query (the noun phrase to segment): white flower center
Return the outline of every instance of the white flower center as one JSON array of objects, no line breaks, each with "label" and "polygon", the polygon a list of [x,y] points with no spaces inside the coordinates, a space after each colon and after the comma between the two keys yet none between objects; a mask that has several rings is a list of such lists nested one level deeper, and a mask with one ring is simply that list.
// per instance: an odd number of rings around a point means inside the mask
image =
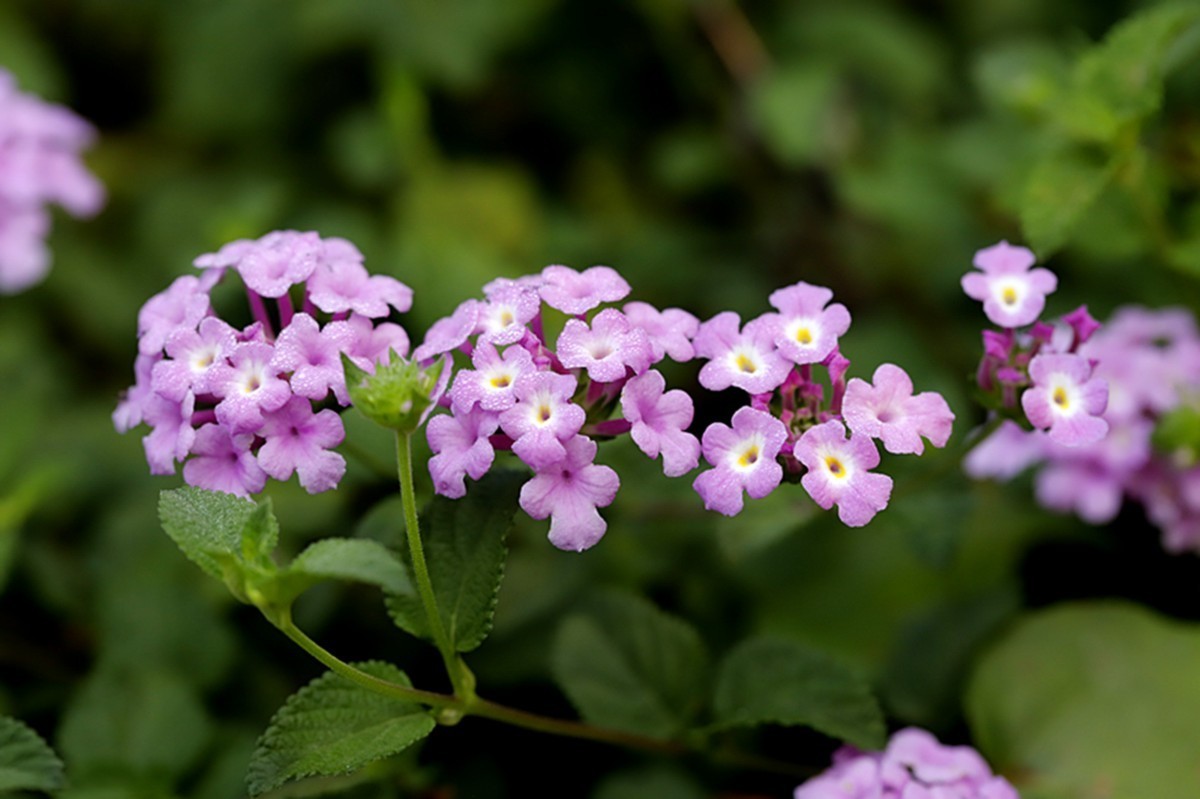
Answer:
[{"label": "white flower center", "polygon": [[818,320],[806,317],[791,320],[785,331],[786,337],[791,341],[803,347],[810,347],[814,345],[821,332],[821,327]]},{"label": "white flower center", "polygon": [[756,433],[741,442],[739,446],[732,451],[731,464],[735,470],[743,472],[753,471],[764,457],[763,451],[765,444],[761,435]]},{"label": "white flower center", "polygon": [[992,285],[992,292],[997,301],[1007,309],[1013,309],[1020,305],[1027,292],[1026,282],[1017,278],[1009,277],[994,281]]}]

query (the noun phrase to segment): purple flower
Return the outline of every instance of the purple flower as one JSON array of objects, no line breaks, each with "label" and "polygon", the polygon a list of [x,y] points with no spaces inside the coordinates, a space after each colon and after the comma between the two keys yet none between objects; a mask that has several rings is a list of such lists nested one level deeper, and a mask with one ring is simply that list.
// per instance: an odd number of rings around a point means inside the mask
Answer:
[{"label": "purple flower", "polygon": [[479,316],[484,304],[477,300],[469,299],[460,304],[450,316],[438,320],[428,330],[422,343],[413,351],[413,360],[424,363],[439,355],[458,348],[467,342],[468,338],[476,333]]},{"label": "purple flower", "polygon": [[395,278],[384,275],[370,275],[361,262],[346,258],[333,261],[320,261],[308,282],[309,298],[321,310],[331,314],[351,312],[370,318],[379,318],[389,315],[389,306],[401,312],[406,312],[411,308],[413,292],[410,288]]},{"label": "purple flower", "polygon": [[619,477],[610,467],[593,464],[597,449],[596,443],[585,436],[576,436],[565,443],[565,455],[558,463],[537,473],[520,491],[519,503],[522,509],[534,519],[552,519],[548,536],[551,543],[560,549],[571,551],[582,551],[596,544],[606,531],[606,524],[596,509],[611,504],[619,487]]},{"label": "purple flower", "polygon": [[210,304],[207,291],[196,276],[186,275],[178,278],[165,290],[148,300],[139,311],[138,320],[139,352],[144,355],[154,354],[163,349],[168,338],[179,329],[194,330],[199,323],[209,312]]},{"label": "purple flower", "polygon": [[845,422],[853,432],[881,439],[887,451],[896,454],[910,453],[923,454],[922,435],[936,447],[943,447],[949,438],[955,416],[942,396],[935,392],[924,392],[914,396],[911,379],[903,369],[892,364],[881,364],[873,375],[873,385],[854,377],[848,382],[842,408]]},{"label": "purple flower", "polygon": [[1035,322],[1044,308],[1046,296],[1057,288],[1057,279],[1053,273],[1043,268],[1031,269],[1035,261],[1033,253],[1025,248],[1012,246],[1002,240],[997,245],[976,252],[974,264],[982,272],[973,272],[964,276],[961,281],[964,292],[972,298],[983,302],[986,316],[996,325],[1007,328],[1016,328]]},{"label": "purple flower", "polygon": [[887,507],[893,484],[890,477],[870,472],[881,462],[875,443],[868,436],[855,434],[846,437],[846,429],[840,421],[831,420],[808,429],[794,445],[793,455],[808,469],[801,479],[801,484],[819,506],[827,510],[836,504],[840,520],[848,526],[859,527],[868,523],[877,512]]},{"label": "purple flower", "polygon": [[837,347],[838,338],[848,330],[851,320],[849,312],[843,304],[836,303],[826,308],[833,295],[832,290],[802,282],[774,291],[769,298],[769,303],[779,311],[775,318],[774,341],[781,356],[798,365],[820,363]]},{"label": "purple flower", "polygon": [[781,483],[783,471],[776,458],[787,436],[784,424],[768,413],[745,406],[734,414],[731,427],[718,423],[711,424],[702,435],[703,456],[714,468],[699,474],[692,485],[703,499],[706,508],[730,516],[736,515],[744,508],[743,489],[751,498],[759,499],[768,495]]},{"label": "purple flower", "polygon": [[344,351],[357,366],[372,373],[377,362],[390,362],[390,351],[401,357],[407,356],[409,348],[409,340],[407,334],[401,326],[390,322],[374,322],[368,317],[352,314],[349,319],[331,322],[326,325],[324,332],[333,340],[346,342]]},{"label": "purple flower", "polygon": [[99,210],[105,199],[104,189],[82,163],[80,152],[91,144],[95,136],[91,125],[64,107],[50,104],[33,95],[20,92],[11,74],[0,67],[0,293],[16,293],[41,280],[49,269],[50,255],[44,241],[50,226],[49,203],[58,203],[74,216],[90,216]]},{"label": "purple flower", "polygon": [[852,747],[843,747],[834,754],[834,765],[824,773],[807,781],[796,789],[793,799],[1019,799],[1017,792],[1004,778],[995,776],[978,752],[967,746],[944,746],[926,731],[908,727],[895,733],[884,752],[862,752]]},{"label": "purple flower", "polygon": [[647,303],[641,302],[630,302],[623,305],[623,310],[630,323],[646,332],[652,348],[655,364],[667,355],[677,362],[682,363],[692,360],[696,355],[692,342],[700,327],[700,322],[694,315],[677,308],[670,308],[660,311]]},{"label": "purple flower", "polygon": [[198,395],[215,393],[212,381],[219,367],[237,344],[237,331],[216,317],[206,317],[200,323],[198,331],[190,328],[181,328],[175,331],[166,342],[166,351],[169,358],[155,364],[152,373],[152,386],[156,393],[177,403],[182,401],[189,392]]},{"label": "purple flower", "polygon": [[694,436],[685,431],[693,419],[693,402],[686,392],[676,389],[664,393],[665,380],[659,372],[652,370],[627,382],[621,394],[622,414],[632,425],[630,435],[641,450],[652,459],[662,453],[664,474],[670,477],[683,475],[698,465],[701,445]]},{"label": "purple flower", "polygon": [[455,377],[450,396],[455,412],[464,413],[477,405],[484,410],[497,413],[507,410],[516,403],[515,385],[519,378],[535,371],[532,357],[528,351],[518,346],[510,346],[501,356],[493,345],[485,343],[475,349],[472,356],[473,370],[460,370]]},{"label": "purple flower", "polygon": [[335,487],[344,475],[346,464],[342,456],[328,450],[342,443],[345,434],[341,419],[335,411],[327,409],[314,414],[311,403],[302,397],[293,395],[281,408],[265,414],[259,434],[265,440],[258,452],[258,463],[268,475],[278,480],[288,480],[295,471],[301,485],[310,494],[319,493]]},{"label": "purple flower", "polygon": [[263,421],[263,413],[279,410],[293,394],[286,381],[278,377],[278,370],[271,366],[273,346],[259,342],[247,342],[236,345],[229,357],[230,364],[218,366],[212,382],[214,393],[222,399],[215,407],[216,420],[235,434],[257,431]]},{"label": "purple flower", "polygon": [[563,460],[566,455],[564,443],[578,434],[586,419],[585,410],[571,401],[577,383],[573,376],[546,372],[524,374],[515,382],[514,391],[518,402],[500,416],[500,427],[514,440],[512,451],[535,471],[542,471]]},{"label": "purple flower", "polygon": [[137,355],[135,361],[135,383],[124,391],[117,406],[112,415],[114,426],[118,433],[125,433],[142,423],[147,405],[156,394],[152,387],[152,368],[162,359],[161,352],[151,355]]},{"label": "purple flower", "polygon": [[973,447],[964,459],[964,471],[974,479],[992,478],[1002,480],[1010,479],[1044,458],[1047,453],[1048,443],[1043,433],[1027,431],[1011,420],[1004,420],[993,433]]},{"label": "purple flower", "polygon": [[243,247],[224,254],[228,256],[236,251],[240,257],[233,263],[247,288],[263,297],[276,298],[282,297],[293,286],[303,282],[311,276],[316,268],[321,250],[321,239],[316,233],[286,230],[269,233],[248,247]]},{"label": "purple flower", "polygon": [[494,449],[488,437],[497,431],[498,421],[496,414],[476,409],[449,415],[438,415],[429,420],[426,432],[433,455],[428,464],[436,493],[451,498],[461,498],[466,492],[464,477],[469,476],[474,480],[480,479],[490,468],[494,459]]},{"label": "purple flower", "polygon": [[1027,417],[1036,428],[1049,430],[1049,439],[1066,447],[1093,443],[1104,437],[1108,430],[1108,424],[1101,416],[1107,404],[1108,390],[1106,381],[1091,378],[1092,368],[1086,359],[1079,355],[1063,354],[1039,354],[1030,361],[1029,373],[1034,385],[1022,394],[1021,403]]},{"label": "purple flower", "polygon": [[490,343],[497,346],[502,346],[518,342],[525,334],[529,322],[537,316],[541,303],[537,291],[526,287],[514,284],[495,288],[488,296],[488,301],[480,310],[478,322],[480,330],[479,343]]},{"label": "purple flower", "polygon": [[183,466],[184,479],[188,484],[201,488],[228,493],[244,497],[263,490],[267,476],[250,450],[253,435],[231,436],[225,426],[214,424],[206,424],[198,430],[191,450],[192,456]]},{"label": "purple flower", "polygon": [[603,383],[614,382],[625,377],[627,367],[637,375],[648,369],[653,357],[652,348],[644,330],[631,326],[628,319],[618,310],[610,308],[600,311],[593,319],[590,327],[579,319],[568,319],[557,341],[557,354],[564,367],[586,369],[590,380]]},{"label": "purple flower", "polygon": [[702,324],[693,342],[697,356],[710,359],[700,370],[699,381],[704,388],[717,392],[733,385],[752,394],[760,394],[772,391],[782,385],[790,370],[790,364],[777,354],[774,342],[774,322],[769,315],[750,321],[739,331],[740,318],[735,312],[723,312]]},{"label": "purple flower", "polygon": [[189,391],[178,401],[173,401],[156,394],[151,395],[145,407],[145,420],[152,428],[152,432],[142,439],[145,453],[152,474],[161,475],[175,474],[175,462],[182,462],[187,456],[197,434],[191,423],[195,400]]},{"label": "purple flower", "polygon": [[570,315],[581,315],[605,302],[618,302],[630,293],[630,286],[615,270],[606,266],[594,266],[581,273],[569,267],[556,265],[543,268],[540,296],[547,305]]},{"label": "purple flower", "polygon": [[[340,357],[342,352],[349,353],[356,341],[355,330],[347,323],[331,323],[322,331],[316,320],[305,313],[297,313],[278,337],[270,365],[275,372],[290,372],[289,385],[295,394],[316,401],[323,400],[331,389],[341,405],[349,405],[349,396],[346,389],[343,368]],[[368,320],[365,327],[372,326]]]}]

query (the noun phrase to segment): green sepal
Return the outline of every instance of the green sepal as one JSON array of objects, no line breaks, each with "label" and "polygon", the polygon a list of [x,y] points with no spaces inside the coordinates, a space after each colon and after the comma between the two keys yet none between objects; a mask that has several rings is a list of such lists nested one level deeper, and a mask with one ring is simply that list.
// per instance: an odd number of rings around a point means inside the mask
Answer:
[{"label": "green sepal", "polygon": [[440,358],[428,368],[423,368],[416,362],[401,358],[393,351],[389,350],[389,362],[376,363],[374,375],[359,367],[343,352],[342,359],[347,389],[353,405],[365,416],[380,425],[409,435],[420,427],[422,418],[435,400],[434,393],[446,364],[446,359]]}]

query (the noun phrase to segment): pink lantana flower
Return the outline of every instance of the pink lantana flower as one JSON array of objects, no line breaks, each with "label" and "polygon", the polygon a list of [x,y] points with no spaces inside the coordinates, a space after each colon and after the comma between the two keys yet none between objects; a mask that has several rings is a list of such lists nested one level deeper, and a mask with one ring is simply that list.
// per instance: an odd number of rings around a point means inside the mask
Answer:
[{"label": "pink lantana flower", "polygon": [[619,477],[610,467],[594,464],[597,448],[596,442],[584,436],[576,436],[565,443],[565,456],[561,461],[537,473],[520,491],[519,505],[533,519],[552,519],[548,536],[553,545],[563,550],[582,551],[596,544],[606,531],[606,524],[597,509],[611,504],[619,487]]},{"label": "pink lantana flower", "polygon": [[735,385],[753,395],[772,391],[783,383],[790,370],[790,365],[776,351],[774,340],[774,321],[767,316],[757,317],[739,330],[740,318],[736,312],[722,312],[701,325],[693,342],[697,356],[710,359],[700,370],[699,381],[707,390],[720,391]]},{"label": "pink lantana flower", "polygon": [[532,356],[522,347],[509,347],[502,356],[491,343],[483,343],[476,347],[472,356],[473,370],[460,370],[456,375],[449,395],[455,412],[467,412],[477,405],[484,410],[497,413],[507,410],[516,403],[515,385],[520,377],[535,372]]},{"label": "pink lantana flower", "polygon": [[528,324],[536,317],[540,309],[540,299],[537,291],[521,285],[514,284],[496,287],[488,297],[488,301],[480,309],[478,326],[480,330],[479,343],[489,343],[499,347],[518,342],[526,333]]},{"label": "pink lantana flower", "polygon": [[244,497],[261,491],[265,486],[267,476],[250,450],[253,435],[230,435],[225,425],[206,424],[197,431],[189,459],[183,466],[184,479],[188,484],[209,490],[220,491]]},{"label": "pink lantana flower", "polygon": [[518,401],[500,416],[500,426],[513,440],[512,450],[530,467],[539,472],[563,460],[566,455],[564,443],[578,434],[586,419],[585,410],[571,401],[577,383],[573,376],[546,372],[525,374],[516,381],[514,392]]},{"label": "pink lantana flower", "polygon": [[564,368],[584,368],[592,381],[604,383],[613,382],[626,377],[628,367],[637,375],[647,370],[653,359],[653,352],[645,331],[631,325],[628,319],[618,310],[611,308],[600,311],[593,319],[590,326],[581,320],[569,319],[557,341],[557,355]]},{"label": "pink lantana flower", "polygon": [[836,348],[840,336],[847,332],[852,318],[845,306],[839,303],[827,306],[834,294],[830,289],[802,282],[774,291],[769,297],[769,303],[780,312],[774,317],[773,339],[781,356],[798,365],[820,363]]},{"label": "pink lantana flower", "polygon": [[581,315],[603,303],[620,301],[630,293],[631,287],[615,270],[606,266],[594,266],[580,273],[569,267],[558,265],[544,267],[541,274],[540,297],[547,305],[570,315]]},{"label": "pink lantana flower", "polygon": [[881,462],[875,443],[867,436],[859,434],[847,438],[845,426],[840,421],[832,420],[815,426],[806,431],[794,445],[793,455],[807,470],[800,483],[819,506],[827,510],[836,504],[840,520],[848,526],[859,527],[866,524],[889,503],[893,482],[888,476],[871,472]]},{"label": "pink lantana flower", "polygon": [[265,342],[250,341],[236,345],[229,357],[229,363],[217,366],[212,383],[215,395],[222,399],[215,407],[216,420],[236,434],[255,431],[263,423],[263,414],[281,408],[293,394],[286,380],[279,377],[279,370],[271,366],[273,347]]},{"label": "pink lantana flower", "polygon": [[212,383],[218,367],[233,350],[237,342],[237,331],[217,317],[207,317],[201,321],[198,330],[182,327],[169,337],[166,344],[166,352],[169,357],[155,364],[152,373],[152,385],[155,393],[179,403],[189,391],[198,395],[215,393]]},{"label": "pink lantana flower", "polygon": [[694,410],[691,397],[685,392],[677,389],[665,392],[665,378],[658,372],[652,370],[627,382],[621,394],[622,414],[632,425],[630,435],[643,453],[652,458],[662,455],[664,475],[671,477],[682,475],[699,465],[700,442],[685,429],[692,423]]},{"label": "pink lantana flower", "polygon": [[340,416],[333,410],[327,409],[314,413],[310,402],[301,396],[294,396],[278,410],[266,414],[258,435],[265,439],[257,455],[259,464],[268,475],[278,480],[287,480],[295,472],[302,487],[309,493],[318,493],[335,487],[345,473],[346,463],[342,456],[328,450],[341,444],[345,435]]},{"label": "pink lantana flower", "polygon": [[185,275],[176,279],[167,289],[148,300],[139,311],[137,324],[139,352],[144,355],[152,355],[162,350],[169,336],[179,328],[194,328],[209,313],[210,305],[207,289],[195,275]]},{"label": "pink lantana flower", "polygon": [[434,455],[427,464],[437,493],[453,499],[461,498],[466,492],[464,478],[468,476],[475,480],[480,479],[491,467],[496,454],[489,438],[498,428],[497,415],[476,408],[451,415],[438,415],[431,418],[427,426],[427,438]]},{"label": "pink lantana flower", "polygon": [[1035,262],[1035,255],[1026,248],[1013,246],[1003,241],[977,252],[973,264],[982,271],[969,273],[962,278],[961,284],[965,293],[972,298],[983,302],[985,314],[994,324],[1007,328],[1016,328],[1032,323],[1039,317],[1045,306],[1045,296],[1057,289],[1057,278],[1051,271],[1042,268],[1030,269]]},{"label": "pink lantana flower", "polygon": [[742,407],[733,415],[732,427],[719,423],[710,424],[702,436],[703,457],[715,468],[699,474],[692,485],[703,499],[706,508],[730,516],[738,515],[744,504],[743,491],[753,498],[760,499],[770,494],[782,481],[783,469],[776,459],[787,435],[784,424],[770,414],[750,407]]},{"label": "pink lantana flower", "polygon": [[1022,394],[1021,403],[1027,417],[1036,428],[1047,429],[1050,440],[1065,446],[1078,446],[1098,442],[1108,432],[1109,424],[1102,416],[1107,405],[1108,385],[1104,380],[1092,378],[1092,368],[1085,357],[1069,354],[1042,354],[1034,357],[1029,363],[1029,373],[1034,385]]},{"label": "pink lantana flower", "polygon": [[[389,315],[389,308],[393,308],[402,313],[411,309],[413,293],[409,287],[393,277],[382,275],[371,275],[362,263],[362,256],[354,249],[357,258],[345,257],[332,261],[322,261],[313,272],[308,282],[308,289],[311,300],[317,308],[331,314],[353,312],[369,318],[379,318]],[[347,242],[343,242],[346,247],[353,247]]]},{"label": "pink lantana flower", "polygon": [[323,400],[331,390],[341,405],[349,402],[340,354],[349,350],[358,341],[354,331],[346,324],[329,323],[322,331],[317,321],[306,313],[297,313],[276,340],[271,367],[280,372],[291,372],[290,387],[295,394],[316,401]]},{"label": "pink lantana flower", "polygon": [[413,352],[413,359],[422,363],[430,361],[437,356],[459,348],[467,342],[468,338],[477,332],[479,318],[484,306],[479,300],[469,299],[460,304],[451,315],[438,320],[427,331],[423,341]]},{"label": "pink lantana flower", "polygon": [[700,321],[689,312],[676,308],[670,308],[660,311],[648,303],[637,301],[626,303],[623,307],[623,311],[631,323],[645,331],[651,344],[655,364],[667,356],[680,363],[687,362],[696,356],[692,342],[700,327]]},{"label": "pink lantana flower", "polygon": [[175,473],[175,463],[184,461],[195,439],[196,434],[191,422],[196,399],[189,390],[177,402],[155,394],[150,397],[144,412],[145,420],[152,428],[152,432],[142,438],[145,454],[152,474],[166,475]]},{"label": "pink lantana flower", "polygon": [[316,269],[321,252],[321,239],[315,232],[300,232],[288,230],[269,233],[257,241],[232,250],[238,257],[233,262],[247,287],[263,297],[280,298],[293,286],[305,281]]},{"label": "pink lantana flower", "polygon": [[936,392],[923,392],[914,396],[911,379],[903,369],[895,365],[884,363],[876,369],[873,376],[873,385],[857,378],[849,379],[843,402],[843,417],[851,431],[881,439],[887,451],[894,454],[922,454],[924,450],[922,435],[936,447],[943,447],[949,439],[955,417],[944,398]]}]

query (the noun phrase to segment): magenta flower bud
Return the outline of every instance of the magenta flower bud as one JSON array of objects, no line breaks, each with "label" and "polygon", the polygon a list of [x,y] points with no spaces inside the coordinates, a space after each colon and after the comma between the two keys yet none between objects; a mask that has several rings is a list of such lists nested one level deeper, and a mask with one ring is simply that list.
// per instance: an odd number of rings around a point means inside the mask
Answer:
[{"label": "magenta flower bud", "polygon": [[1069,325],[1073,332],[1073,340],[1071,346],[1071,352],[1075,351],[1089,340],[1100,328],[1101,324],[1090,315],[1086,305],[1082,305],[1063,317],[1063,321]]}]

